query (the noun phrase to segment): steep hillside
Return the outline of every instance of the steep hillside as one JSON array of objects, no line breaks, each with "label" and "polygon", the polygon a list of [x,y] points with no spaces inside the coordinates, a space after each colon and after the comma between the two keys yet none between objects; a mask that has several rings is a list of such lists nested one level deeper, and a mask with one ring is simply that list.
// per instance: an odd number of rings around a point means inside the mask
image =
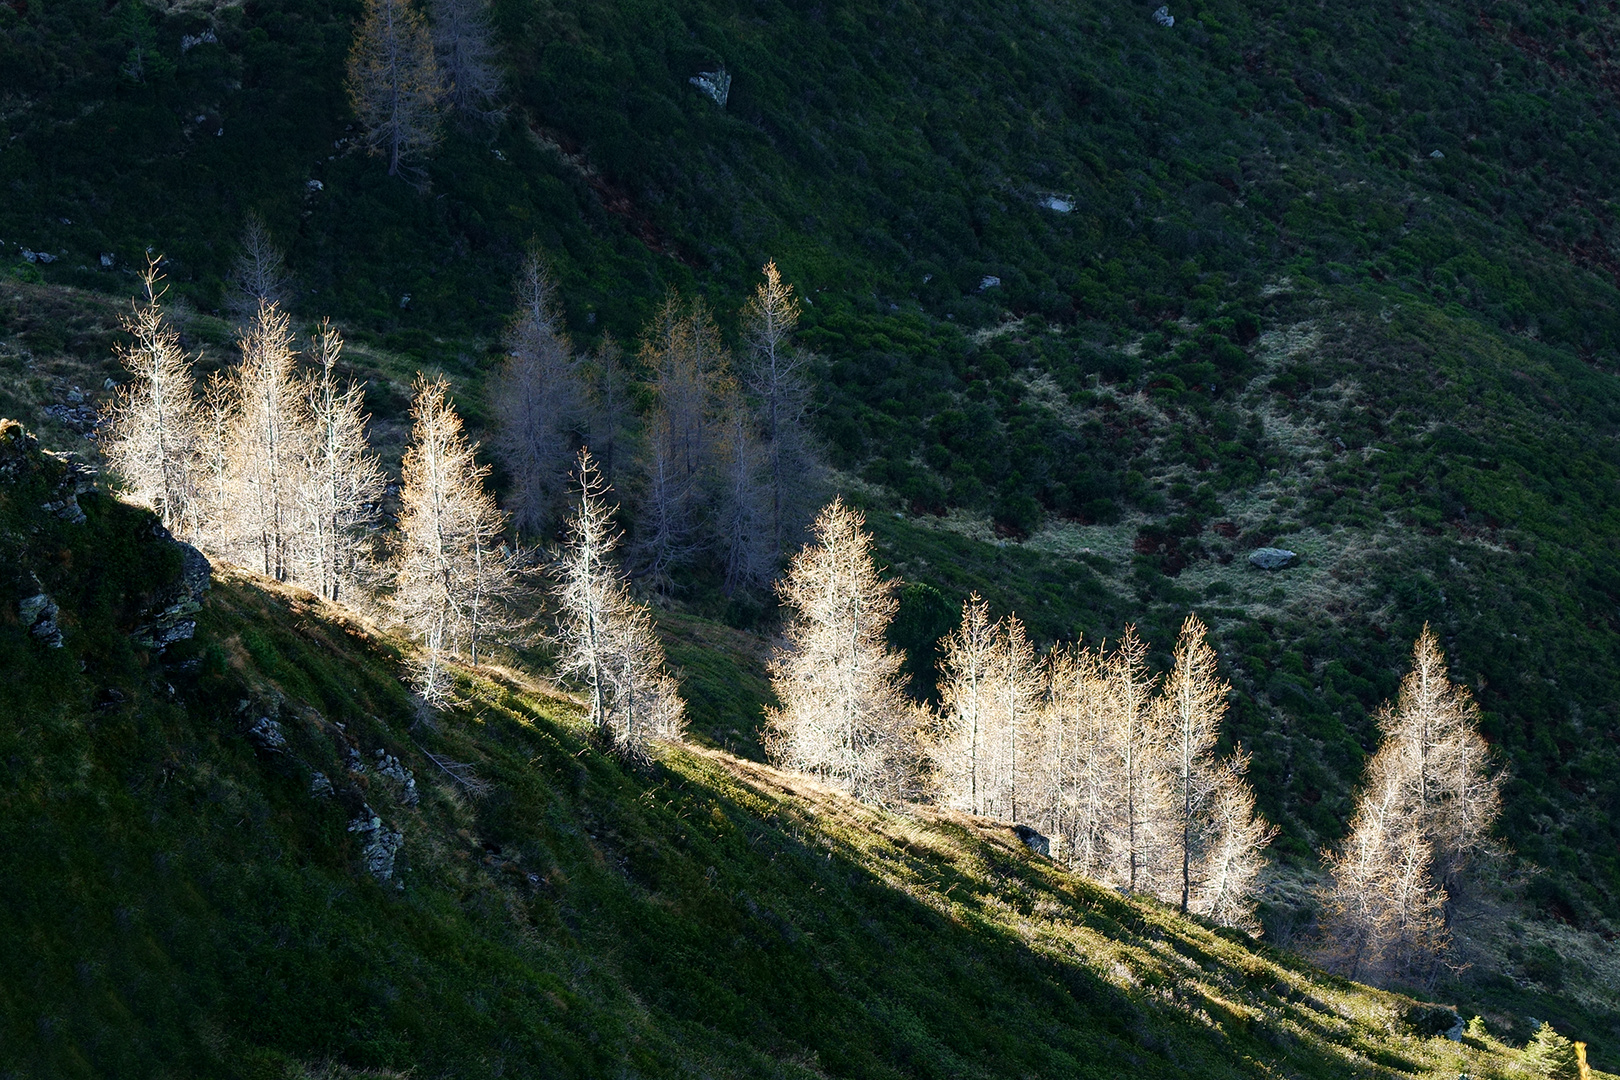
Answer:
[{"label": "steep hillside", "polygon": [[[1393,692],[1413,637],[1429,621],[1485,711],[1484,728],[1510,774],[1501,838],[1514,855],[1479,903],[1508,903],[1529,929],[1493,932],[1458,989],[1515,1020],[1568,1008],[1589,1033],[1620,1034],[1616,1010],[1573,991],[1612,961],[1620,898],[1620,578],[1617,526],[1620,319],[1612,177],[1620,174],[1615,54],[1620,15],[1604,5],[1190,2],[1164,27],[1143,8],[1081,2],[900,4],[493,0],[510,106],[498,125],[449,128],[418,189],[360,153],[341,78],[359,2],[167,3],[7,0],[0,21],[0,407],[38,424],[50,445],[84,447],[132,271],[149,248],[166,253],[189,345],[212,367],[230,361],[226,279],[245,214],[259,213],[288,252],[300,317],[340,319],[387,459],[398,459],[408,379],[418,366],[446,371],[476,429],[520,251],[536,240],[556,262],[570,329],[582,346],[609,330],[631,342],[668,286],[705,295],[726,324],[769,256],[807,300],[800,340],[818,352],[816,422],[844,491],[869,510],[885,559],[910,582],[895,633],[926,692],[931,648],[970,589],[1023,616],[1040,640],[1113,637],[1132,620],[1163,651],[1189,607],[1209,620],[1236,694],[1229,735],[1252,751],[1262,809],[1282,826],[1283,871],[1264,912],[1275,937],[1310,923],[1315,853],[1344,835],[1355,780],[1376,739],[1371,713]],[[712,581],[684,581],[667,624],[705,736],[758,761],[759,653],[774,624],[768,597],[728,604]],[[723,109],[688,81],[723,64],[734,80]],[[1297,551],[1295,567],[1264,574],[1246,561],[1261,544]]]},{"label": "steep hillside", "polygon": [[[0,935],[0,1053],[7,1077],[678,1076],[1118,1076],[1272,1076],[1520,1075],[1521,1054],[1490,1037],[1445,1038],[1456,1013],[1327,977],[1289,955],[1066,876],[993,822],[948,815],[883,813],[719,751],[670,750],[646,773],[627,772],[599,753],[579,728],[576,705],[553,690],[497,669],[464,673],[450,709],[431,713],[400,689],[398,644],[310,595],[237,574],[217,575],[199,613],[172,602],[184,553],[153,530],[152,518],[88,490],[41,511],[39,496],[74,491],[71,479],[12,427],[1,429],[3,553],[28,583],[4,582],[0,644],[9,690],[0,699],[0,850]],[[195,637],[145,631],[153,605],[195,621]],[[48,627],[28,602],[34,588],[49,595]]]}]

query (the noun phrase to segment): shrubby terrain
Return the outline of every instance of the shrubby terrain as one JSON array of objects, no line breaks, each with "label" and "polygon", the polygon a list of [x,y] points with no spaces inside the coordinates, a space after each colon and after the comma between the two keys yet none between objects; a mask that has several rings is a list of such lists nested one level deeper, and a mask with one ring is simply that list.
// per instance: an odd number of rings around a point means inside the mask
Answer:
[{"label": "shrubby terrain", "polygon": [[[1620,892],[1615,429],[1620,423],[1610,177],[1620,171],[1611,55],[1620,17],[1602,7],[1192,3],[1165,29],[1143,9],[954,1],[945,8],[497,1],[491,15],[505,82],[499,123],[451,124],[414,187],[366,155],[342,82],[359,4],[153,5],[0,2],[0,413],[27,417],[51,446],[77,446],[108,375],[115,328],[148,248],[166,254],[187,345],[210,371],[232,361],[231,276],[249,213],[285,248],[292,311],[307,324],[330,313],[350,340],[343,373],[365,379],[377,448],[397,476],[415,370],[443,372],[475,431],[492,431],[489,394],[522,253],[535,241],[553,261],[567,331],[585,348],[606,331],[635,343],[671,287],[708,298],[726,336],[768,257],[805,299],[798,340],[816,352],[814,424],[848,497],[867,510],[880,558],[907,581],[890,635],[929,696],[934,645],[976,589],[998,617],[1016,610],[1036,642],[1112,640],[1135,621],[1160,670],[1189,607],[1203,616],[1234,692],[1225,736],[1251,751],[1250,778],[1285,862],[1261,915],[1274,943],[1310,926],[1317,853],[1347,835],[1354,787],[1378,740],[1372,712],[1395,693],[1411,643],[1427,622],[1482,707],[1481,729],[1510,774],[1499,837],[1516,855],[1481,895],[1465,980],[1438,990],[1526,1038],[1531,1014],[1613,1046],[1612,949]],[[763,644],[778,624],[768,596],[731,597],[696,573],[674,583],[665,621],[698,736],[759,759]],[[733,77],[724,109],[687,80],[722,66]],[[1260,545],[1296,551],[1296,566],[1266,574],[1246,563]]]}]

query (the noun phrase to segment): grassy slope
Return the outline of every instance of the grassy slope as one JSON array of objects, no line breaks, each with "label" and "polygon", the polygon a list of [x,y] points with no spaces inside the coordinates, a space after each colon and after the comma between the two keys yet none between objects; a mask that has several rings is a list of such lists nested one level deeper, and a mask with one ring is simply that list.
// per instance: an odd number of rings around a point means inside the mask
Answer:
[{"label": "grassy slope", "polygon": [[[1455,8],[1356,1],[1319,8],[1200,1],[1178,10],[1173,32],[1103,3],[809,4],[497,2],[515,109],[497,131],[450,134],[420,195],[350,151],[339,69],[356,5],[315,0],[146,14],[172,70],[135,85],[117,71],[138,31],[133,5],[0,3],[0,239],[63,256],[17,272],[51,285],[0,299],[6,390],[25,409],[62,399],[49,374],[103,366],[106,311],[63,285],[127,292],[127,270],[149,244],[169,252],[180,292],[205,311],[217,305],[241,214],[256,209],[288,244],[308,314],[337,313],[365,352],[387,445],[398,450],[403,386],[417,363],[450,369],[473,412],[518,250],[534,236],[558,259],[572,329],[632,336],[666,284],[706,291],[722,312],[735,307],[761,259],[774,254],[810,299],[803,338],[823,354],[821,428],[839,467],[866,482],[887,558],[912,581],[911,646],[973,587],[1023,614],[1043,638],[1112,635],[1134,618],[1162,649],[1189,605],[1211,617],[1238,696],[1231,729],[1254,753],[1266,811],[1286,829],[1278,851],[1298,861],[1342,833],[1357,770],[1375,740],[1369,714],[1391,690],[1417,627],[1435,621],[1514,777],[1506,840],[1542,872],[1523,891],[1544,915],[1607,934],[1620,901],[1620,754],[1614,715],[1620,564],[1613,542],[1616,302],[1608,178],[1620,173],[1611,55],[1620,16],[1541,3]],[[1529,955],[1488,976],[1503,1013],[1548,1015],[1561,964]],[[1244,551],[1264,541],[1301,550],[1305,566],[1273,579],[1245,572]],[[727,694],[730,663],[692,632],[679,662]],[[684,80],[723,59],[737,79],[723,114]],[[715,742],[753,754],[753,730],[711,709]],[[180,35],[209,25],[222,44],[180,52]],[[1002,334],[967,334],[1007,315],[1026,317]],[[1075,200],[1067,216],[1037,205],[1050,192]],[[997,547],[992,522],[1028,539]],[[224,329],[197,319],[199,341]]]},{"label": "grassy slope", "polygon": [[[46,525],[18,561],[42,567],[41,554],[125,545],[116,572],[94,587],[42,571],[62,602],[67,648],[47,651],[15,623],[0,627],[9,692],[0,703],[1,935],[18,946],[0,951],[0,1038],[8,1077],[153,1076],[457,1075],[1114,1076],[1123,1064],[1142,1076],[1367,1076],[1438,1072],[1512,1076],[1517,1055],[1493,1041],[1460,1045],[1418,1033],[1408,1001],[1326,977],[1294,959],[1072,878],[1025,851],[1003,826],[948,815],[883,813],[718,751],[671,751],[648,774],[629,774],[594,750],[578,726],[576,706],[547,689],[492,672],[466,675],[444,713],[421,712],[396,681],[401,654],[389,639],[303,593],[236,574],[217,577],[195,640],[159,659],[128,646],[118,608],[95,597],[132,596],[173,569],[145,537],[146,517],[95,498],[88,527]],[[400,888],[367,878],[345,824],[363,800],[405,835]],[[349,747],[368,762],[382,748],[414,768],[422,796],[413,808],[378,771],[346,772]],[[257,715],[278,716],[289,742],[284,754],[261,751],[243,733]],[[440,772],[425,754],[470,765],[483,789],[473,794]],[[313,769],[337,781],[336,798],[310,796]],[[5,498],[0,513],[15,521],[19,500]]]}]

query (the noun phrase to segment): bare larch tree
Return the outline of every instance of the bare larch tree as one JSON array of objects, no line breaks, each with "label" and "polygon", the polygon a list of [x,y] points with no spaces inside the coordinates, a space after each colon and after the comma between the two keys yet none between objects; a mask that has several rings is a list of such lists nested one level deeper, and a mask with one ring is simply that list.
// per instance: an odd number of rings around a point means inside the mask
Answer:
[{"label": "bare larch tree", "polygon": [[299,512],[298,497],[310,431],[307,402],[295,379],[293,347],[287,315],[272,304],[263,304],[241,340],[241,363],[234,376],[235,404],[232,410],[233,427],[229,443],[230,475],[231,557],[245,565],[254,564],[267,576],[283,582],[293,574],[294,552],[304,520]]},{"label": "bare larch tree", "polygon": [[552,523],[560,506],[574,447],[575,432],[585,419],[585,388],[556,304],[555,287],[549,268],[538,251],[530,251],[523,264],[517,284],[518,307],[506,336],[507,357],[494,383],[492,402],[498,425],[495,447],[511,478],[510,506],[516,526],[526,533],[539,533]]},{"label": "bare larch tree", "polygon": [[439,103],[444,91],[427,25],[407,0],[366,0],[365,8],[348,61],[346,86],[350,103],[365,132],[365,141],[372,152],[386,156],[390,177],[432,150],[439,138]]},{"label": "bare larch tree", "polygon": [[645,759],[651,741],[679,739],[683,725],[684,708],[646,608],[631,597],[624,572],[615,555],[621,536],[613,521],[614,508],[608,501],[608,487],[588,450],[580,450],[576,470],[580,501],[569,522],[557,572],[556,594],[560,605],[559,634],[563,671],[579,678],[587,689],[589,717],[601,737],[621,755],[637,760]]},{"label": "bare larch tree", "polygon": [[933,752],[943,798],[948,805],[976,814],[984,813],[983,789],[986,772],[986,742],[990,735],[988,699],[991,683],[990,671],[996,644],[995,625],[990,621],[988,604],[976,592],[964,603],[961,625],[941,641],[941,676],[939,684],[944,723],[943,737]]},{"label": "bare larch tree", "polygon": [[110,469],[119,477],[131,498],[154,509],[165,527],[178,536],[192,536],[196,530],[195,477],[198,421],[190,360],[181,349],[179,335],[165,316],[158,257],[152,258],[142,275],[144,301],[133,304],[133,314],[122,319],[123,328],[135,341],[118,349],[118,358],[132,380],[121,387],[105,414],[103,446]]},{"label": "bare larch tree", "polygon": [[1491,771],[1488,750],[1477,729],[1478,711],[1467,689],[1451,682],[1438,641],[1426,624],[1415,645],[1412,669],[1402,681],[1397,702],[1378,713],[1383,740],[1370,761],[1345,844],[1327,857],[1332,879],[1323,897],[1324,954],[1329,963],[1354,977],[1430,979],[1449,939],[1450,901],[1472,859],[1491,849],[1489,832],[1499,812],[1501,776]]},{"label": "bare larch tree", "polygon": [[240,241],[240,250],[233,264],[230,280],[229,308],[239,325],[244,325],[255,317],[260,307],[267,304],[286,309],[291,293],[291,281],[286,269],[284,257],[262,219],[255,213],[250,213],[246,219]]},{"label": "bare larch tree", "polygon": [[812,528],[814,540],[795,556],[777,591],[791,613],[783,640],[768,666],[780,708],[767,708],[767,751],[776,764],[813,773],[865,800],[886,801],[907,797],[915,791],[918,755],[916,711],[904,694],[900,669],[904,658],[889,647],[884,634],[896,611],[895,582],[883,578],[874,564],[862,515],[836,499],[819,514]]},{"label": "bare larch tree", "polygon": [[378,522],[385,481],[378,459],[369,452],[362,386],[352,381],[340,386],[335,370],[342,350],[342,338],[329,322],[322,323],[311,348],[320,371],[306,382],[304,410],[312,429],[305,440],[301,500],[306,524],[300,577],[312,583],[321,596],[334,601],[357,580],[368,560],[367,548]]},{"label": "bare larch tree", "polygon": [[800,307],[791,285],[784,282],[773,260],[762,269],[765,279],[742,310],[742,334],[747,353],[744,381],[757,404],[769,483],[771,559],[778,561],[800,534],[820,478],[820,469],[806,422],[811,397],[805,377],[809,356],[793,344],[792,337],[800,318]]},{"label": "bare larch tree", "polygon": [[438,67],[445,84],[445,103],[464,119],[494,122],[502,112],[494,104],[503,88],[487,0],[431,0],[432,36]]},{"label": "bare larch tree", "polygon": [[393,603],[399,618],[423,644],[423,653],[415,671],[417,689],[431,702],[448,695],[447,661],[461,652],[475,653],[482,619],[487,624],[498,587],[517,573],[512,557],[498,547],[497,538],[503,518],[483,484],[489,468],[476,464],[476,446],[467,442],[444,380],[418,376],[414,391],[412,439],[403,460],[399,535],[392,565]]}]

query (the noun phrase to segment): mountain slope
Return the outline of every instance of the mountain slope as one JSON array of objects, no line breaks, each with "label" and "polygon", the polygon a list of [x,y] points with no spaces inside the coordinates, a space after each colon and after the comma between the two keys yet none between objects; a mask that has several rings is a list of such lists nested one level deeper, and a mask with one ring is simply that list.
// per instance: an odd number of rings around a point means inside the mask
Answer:
[{"label": "mountain slope", "polygon": [[[1073,878],[1027,851],[1004,826],[951,815],[885,813],[717,751],[672,750],[647,774],[628,773],[593,748],[567,698],[498,670],[464,674],[453,707],[435,714],[414,703],[395,679],[402,653],[386,636],[306,594],[235,573],[216,576],[191,638],[143,649],[128,636],[131,608],[178,573],[178,554],[144,513],[83,493],[85,524],[43,514],[15,478],[52,469],[11,426],[5,433],[12,470],[0,492],[9,556],[53,593],[63,645],[15,621],[0,627],[11,692],[0,703],[0,760],[4,762],[0,928],[15,947],[0,953],[0,1034],[8,1076],[160,1076],[453,1075],[1114,1076],[1123,1063],[1141,1076],[1512,1074],[1519,1055],[1493,1040],[1443,1038],[1457,1014],[1324,976],[1294,958]],[[101,586],[78,591],[48,563],[121,539],[126,553]],[[11,584],[2,610],[19,610]]]}]

